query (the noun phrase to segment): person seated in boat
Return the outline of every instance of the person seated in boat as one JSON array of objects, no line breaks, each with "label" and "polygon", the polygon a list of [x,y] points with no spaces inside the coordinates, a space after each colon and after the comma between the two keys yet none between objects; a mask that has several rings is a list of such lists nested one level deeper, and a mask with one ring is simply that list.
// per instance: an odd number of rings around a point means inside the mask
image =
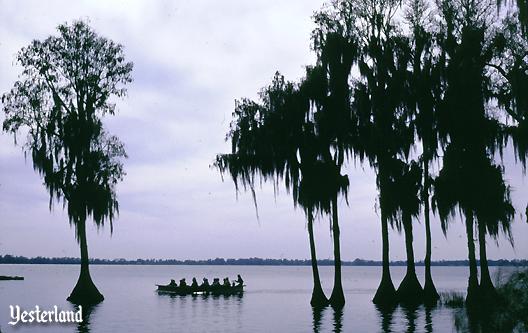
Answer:
[{"label": "person seated in boat", "polygon": [[196,279],[194,276],[192,280],[191,288],[196,289],[198,288],[198,284]]},{"label": "person seated in boat", "polygon": [[243,285],[243,281],[244,283],[243,279],[242,279],[240,274],[237,275],[237,279],[236,281],[238,285]]},{"label": "person seated in boat", "polygon": [[180,280],[180,287],[187,287],[186,280],[185,278],[184,278]]},{"label": "person seated in boat", "polygon": [[224,278],[223,282],[223,286],[227,288],[231,287],[231,284],[228,277]]},{"label": "person seated in boat", "polygon": [[219,278],[214,278],[212,285],[212,287],[220,287],[220,285]]},{"label": "person seated in boat", "polygon": [[203,282],[201,286],[201,288],[204,288],[202,289],[207,290],[210,286],[210,285],[207,278],[203,278]]},{"label": "person seated in boat", "polygon": [[174,279],[171,279],[170,283],[169,284],[170,287],[177,287],[177,284]]}]

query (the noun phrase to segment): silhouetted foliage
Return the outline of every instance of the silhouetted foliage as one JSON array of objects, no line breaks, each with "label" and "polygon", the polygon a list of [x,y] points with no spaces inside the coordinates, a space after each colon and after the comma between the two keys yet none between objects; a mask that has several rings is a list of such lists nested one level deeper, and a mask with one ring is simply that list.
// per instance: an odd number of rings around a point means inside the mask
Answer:
[{"label": "silhouetted foliage", "polygon": [[298,86],[286,81],[282,75],[277,72],[271,84],[260,92],[260,103],[244,99],[236,102],[231,128],[227,138],[232,143],[232,154],[217,155],[215,165],[222,173],[229,172],[238,192],[240,184],[245,188],[250,187],[256,207],[254,186],[257,180],[272,180],[275,187],[279,185],[279,181],[284,181],[285,188],[292,193],[295,205],[300,204],[303,208],[307,217],[314,276],[314,290],[311,304],[317,306],[327,304],[318,275],[312,224],[316,212],[329,213],[331,208],[330,197],[336,187],[341,187],[340,178],[335,177],[334,171],[330,165],[318,159],[320,142],[315,133],[315,125],[309,120],[310,102],[307,94],[313,86],[314,70],[307,68],[307,80]]},{"label": "silhouetted foliage", "polygon": [[438,57],[435,53],[436,45],[432,22],[434,17],[432,9],[425,0],[413,0],[408,2],[405,12],[405,20],[411,31],[410,39],[411,55],[411,70],[409,86],[408,107],[413,114],[413,124],[417,137],[421,140],[422,153],[419,159],[422,167],[422,175],[420,199],[423,205],[426,234],[424,301],[429,304],[434,304],[439,298],[432,277],[430,265],[432,253],[432,241],[430,221],[430,194],[432,190],[432,176],[430,170],[430,165],[438,157],[438,139],[436,115],[436,108],[441,88],[440,72],[438,64]]},{"label": "silhouetted foliage", "polygon": [[[510,189],[503,176],[503,167],[494,160],[511,139],[517,157],[525,168],[528,145],[526,101],[528,50],[526,35],[526,2],[518,1],[516,5],[486,0],[471,1],[379,0],[332,0],[313,16],[316,27],[312,33],[312,46],[317,58],[316,65],[307,67],[305,76],[298,84],[287,82],[279,74],[261,94],[259,103],[247,100],[237,102],[230,134],[232,154],[218,156],[216,166],[223,172],[229,171],[237,189],[240,182],[254,191],[255,179],[272,180],[277,187],[279,180],[292,192],[295,203],[302,206],[308,218],[311,249],[315,248],[310,225],[315,213],[332,215],[336,264],[335,287],[340,285],[340,261],[337,198],[340,193],[346,198],[349,182],[341,167],[348,161],[368,162],[375,172],[382,232],[382,279],[373,302],[386,305],[396,302],[396,292],[390,276],[388,224],[405,233],[408,271],[399,291],[400,301],[405,302],[414,297],[420,302],[422,290],[415,273],[412,221],[418,217],[423,204],[426,232],[426,265],[425,301],[433,305],[439,298],[431,276],[431,247],[430,206],[439,213],[443,230],[447,232],[448,222],[459,212],[466,225],[470,271],[469,294],[477,293],[478,279],[474,232],[478,231],[482,286],[493,290],[487,267],[486,236],[496,239],[501,232],[513,243],[510,227],[515,211],[510,199]],[[429,168],[443,152],[437,178]]]},{"label": "silhouetted foliage", "polygon": [[[388,267],[389,257],[388,229],[387,225],[389,221],[397,224],[403,221],[399,217],[413,215],[408,211],[403,212],[401,208],[409,208],[408,197],[400,196],[398,185],[404,184],[398,178],[403,176],[402,163],[406,164],[411,147],[414,143],[414,130],[410,123],[412,114],[406,105],[409,88],[409,66],[411,51],[408,40],[395,25],[394,17],[400,8],[401,1],[366,0],[354,2],[347,1],[353,8],[359,43],[358,77],[352,83],[353,94],[352,109],[357,121],[357,139],[354,151],[361,161],[367,159],[376,171],[377,184],[379,192],[379,205],[382,225],[383,259],[385,263],[381,282],[374,300],[378,304],[395,302],[395,292]],[[407,242],[411,241],[412,237],[408,237]],[[407,227],[406,232],[412,232]],[[410,220],[406,217],[406,223]]]},{"label": "silhouetted foliage", "polygon": [[504,181],[501,167],[494,165],[493,158],[496,152],[501,153],[508,133],[491,111],[494,102],[498,101],[494,88],[494,79],[489,69],[498,69],[493,63],[498,60],[493,56],[504,43],[502,37],[494,36],[492,25],[495,17],[489,1],[451,3],[444,2],[441,8],[445,23],[440,32],[439,43],[442,47],[444,66],[443,78],[445,87],[445,93],[439,105],[438,116],[439,132],[444,149],[443,166],[435,183],[435,203],[441,218],[444,233],[447,227],[446,221],[454,214],[457,206],[466,220],[470,266],[470,278],[468,290],[468,299],[476,300],[478,283],[473,235],[474,223],[479,226],[479,238],[481,263],[482,287],[493,288],[486,263],[485,233],[496,237],[500,229],[511,239],[509,227],[514,215],[514,211],[509,194],[509,188]]},{"label": "silhouetted foliage", "polygon": [[69,221],[76,229],[76,235],[81,247],[82,264],[81,277],[85,274],[89,277],[85,225],[86,218],[92,218],[98,227],[109,221],[111,227],[118,205],[114,188],[124,175],[122,160],[126,155],[123,145],[118,138],[105,132],[101,117],[115,114],[115,104],[111,101],[112,96],[124,96],[126,92],[124,85],[131,82],[132,63],[125,62],[122,46],[97,35],[86,23],[79,21],[69,25],[63,24],[58,27],[59,36],[51,36],[43,41],[35,40],[17,54],[17,60],[23,70],[13,89],[2,97],[3,107],[6,116],[3,129],[13,134],[28,132],[23,149],[31,156],[34,168],[42,176],[50,197],[50,210],[54,201],[62,202],[67,209]]}]

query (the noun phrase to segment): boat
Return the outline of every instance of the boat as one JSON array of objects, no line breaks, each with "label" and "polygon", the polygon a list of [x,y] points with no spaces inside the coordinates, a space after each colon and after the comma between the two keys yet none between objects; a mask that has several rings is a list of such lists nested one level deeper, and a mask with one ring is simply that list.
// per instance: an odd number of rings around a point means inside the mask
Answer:
[{"label": "boat", "polygon": [[228,287],[223,285],[217,286],[202,287],[202,286],[197,287],[185,286],[181,287],[168,284],[169,285],[157,285],[157,291],[163,293],[168,293],[180,295],[202,294],[223,295],[241,294],[244,290],[244,285],[240,284]]}]

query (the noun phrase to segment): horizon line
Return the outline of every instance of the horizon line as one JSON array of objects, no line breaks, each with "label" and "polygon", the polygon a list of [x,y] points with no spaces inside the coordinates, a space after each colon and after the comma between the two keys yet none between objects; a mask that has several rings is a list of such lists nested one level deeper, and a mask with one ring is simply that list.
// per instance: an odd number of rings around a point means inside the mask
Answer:
[{"label": "horizon line", "polygon": [[[112,259],[100,258],[90,258],[90,264],[99,265],[219,265],[237,265],[260,266],[271,266],[275,265],[290,266],[311,266],[311,259],[263,258],[258,257],[238,258],[221,258],[202,259],[170,259],[152,258],[144,259],[140,258],[134,259],[116,258]],[[40,256],[34,257],[16,256],[7,254],[5,255],[0,255],[0,264],[80,264],[80,257],[44,257]],[[528,266],[528,259],[488,259],[488,266]],[[342,266],[381,266],[383,261],[357,258],[353,260],[342,260]],[[431,266],[468,266],[468,259],[442,259],[432,261]],[[330,266],[334,264],[334,259],[318,259],[317,264],[323,266]],[[389,265],[396,266],[406,266],[406,260],[392,260]],[[415,266],[424,266],[424,260],[415,261]]]}]

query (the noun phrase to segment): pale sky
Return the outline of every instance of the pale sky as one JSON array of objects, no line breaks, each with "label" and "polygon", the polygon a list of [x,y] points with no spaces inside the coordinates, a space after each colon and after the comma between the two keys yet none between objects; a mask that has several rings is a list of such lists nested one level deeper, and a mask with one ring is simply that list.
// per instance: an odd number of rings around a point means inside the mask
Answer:
[{"label": "pale sky", "polygon": [[[283,190],[274,198],[273,187],[265,184],[257,193],[260,221],[256,217],[250,193],[240,193],[237,200],[232,180],[227,176],[223,182],[218,172],[210,167],[216,153],[229,152],[229,145],[224,142],[236,98],[246,97],[255,98],[260,88],[268,84],[277,69],[293,81],[302,76],[304,66],[314,63],[314,56],[310,50],[311,14],[323,5],[321,0],[131,1],[0,1],[0,94],[11,88],[21,69],[14,62],[15,53],[34,39],[43,39],[55,32],[57,24],[85,18],[99,34],[124,45],[127,59],[134,62],[133,82],[129,87],[128,97],[117,102],[118,114],[105,120],[109,131],[119,136],[125,144],[129,157],[125,162],[126,177],[117,189],[121,209],[112,236],[109,228],[90,228],[88,236],[90,256],[101,258],[156,258],[201,259],[224,257],[309,258],[308,237],[303,213],[293,207],[291,196]],[[61,205],[56,205],[51,213],[48,208],[48,195],[39,176],[10,135],[0,133],[0,253],[29,256],[79,256],[78,245]],[[376,192],[374,175],[370,167],[351,164],[347,169],[351,181],[348,207],[341,199],[340,212],[342,258],[349,261],[358,258],[381,260],[381,240],[379,218],[375,209]],[[447,239],[443,236],[437,219],[433,219],[433,260],[467,258],[465,230],[460,220],[453,221]],[[528,225],[525,218],[518,213],[513,226],[515,249],[502,237],[498,247],[491,241],[488,247],[489,258],[528,259]],[[517,211],[524,212],[528,198],[527,181],[508,149],[505,156],[507,178],[512,188],[512,195]],[[332,258],[332,243],[327,217],[315,225],[318,258]],[[394,230],[391,234],[391,260],[405,260],[404,238]],[[414,228],[416,261],[424,257],[424,225],[417,221]]]}]

